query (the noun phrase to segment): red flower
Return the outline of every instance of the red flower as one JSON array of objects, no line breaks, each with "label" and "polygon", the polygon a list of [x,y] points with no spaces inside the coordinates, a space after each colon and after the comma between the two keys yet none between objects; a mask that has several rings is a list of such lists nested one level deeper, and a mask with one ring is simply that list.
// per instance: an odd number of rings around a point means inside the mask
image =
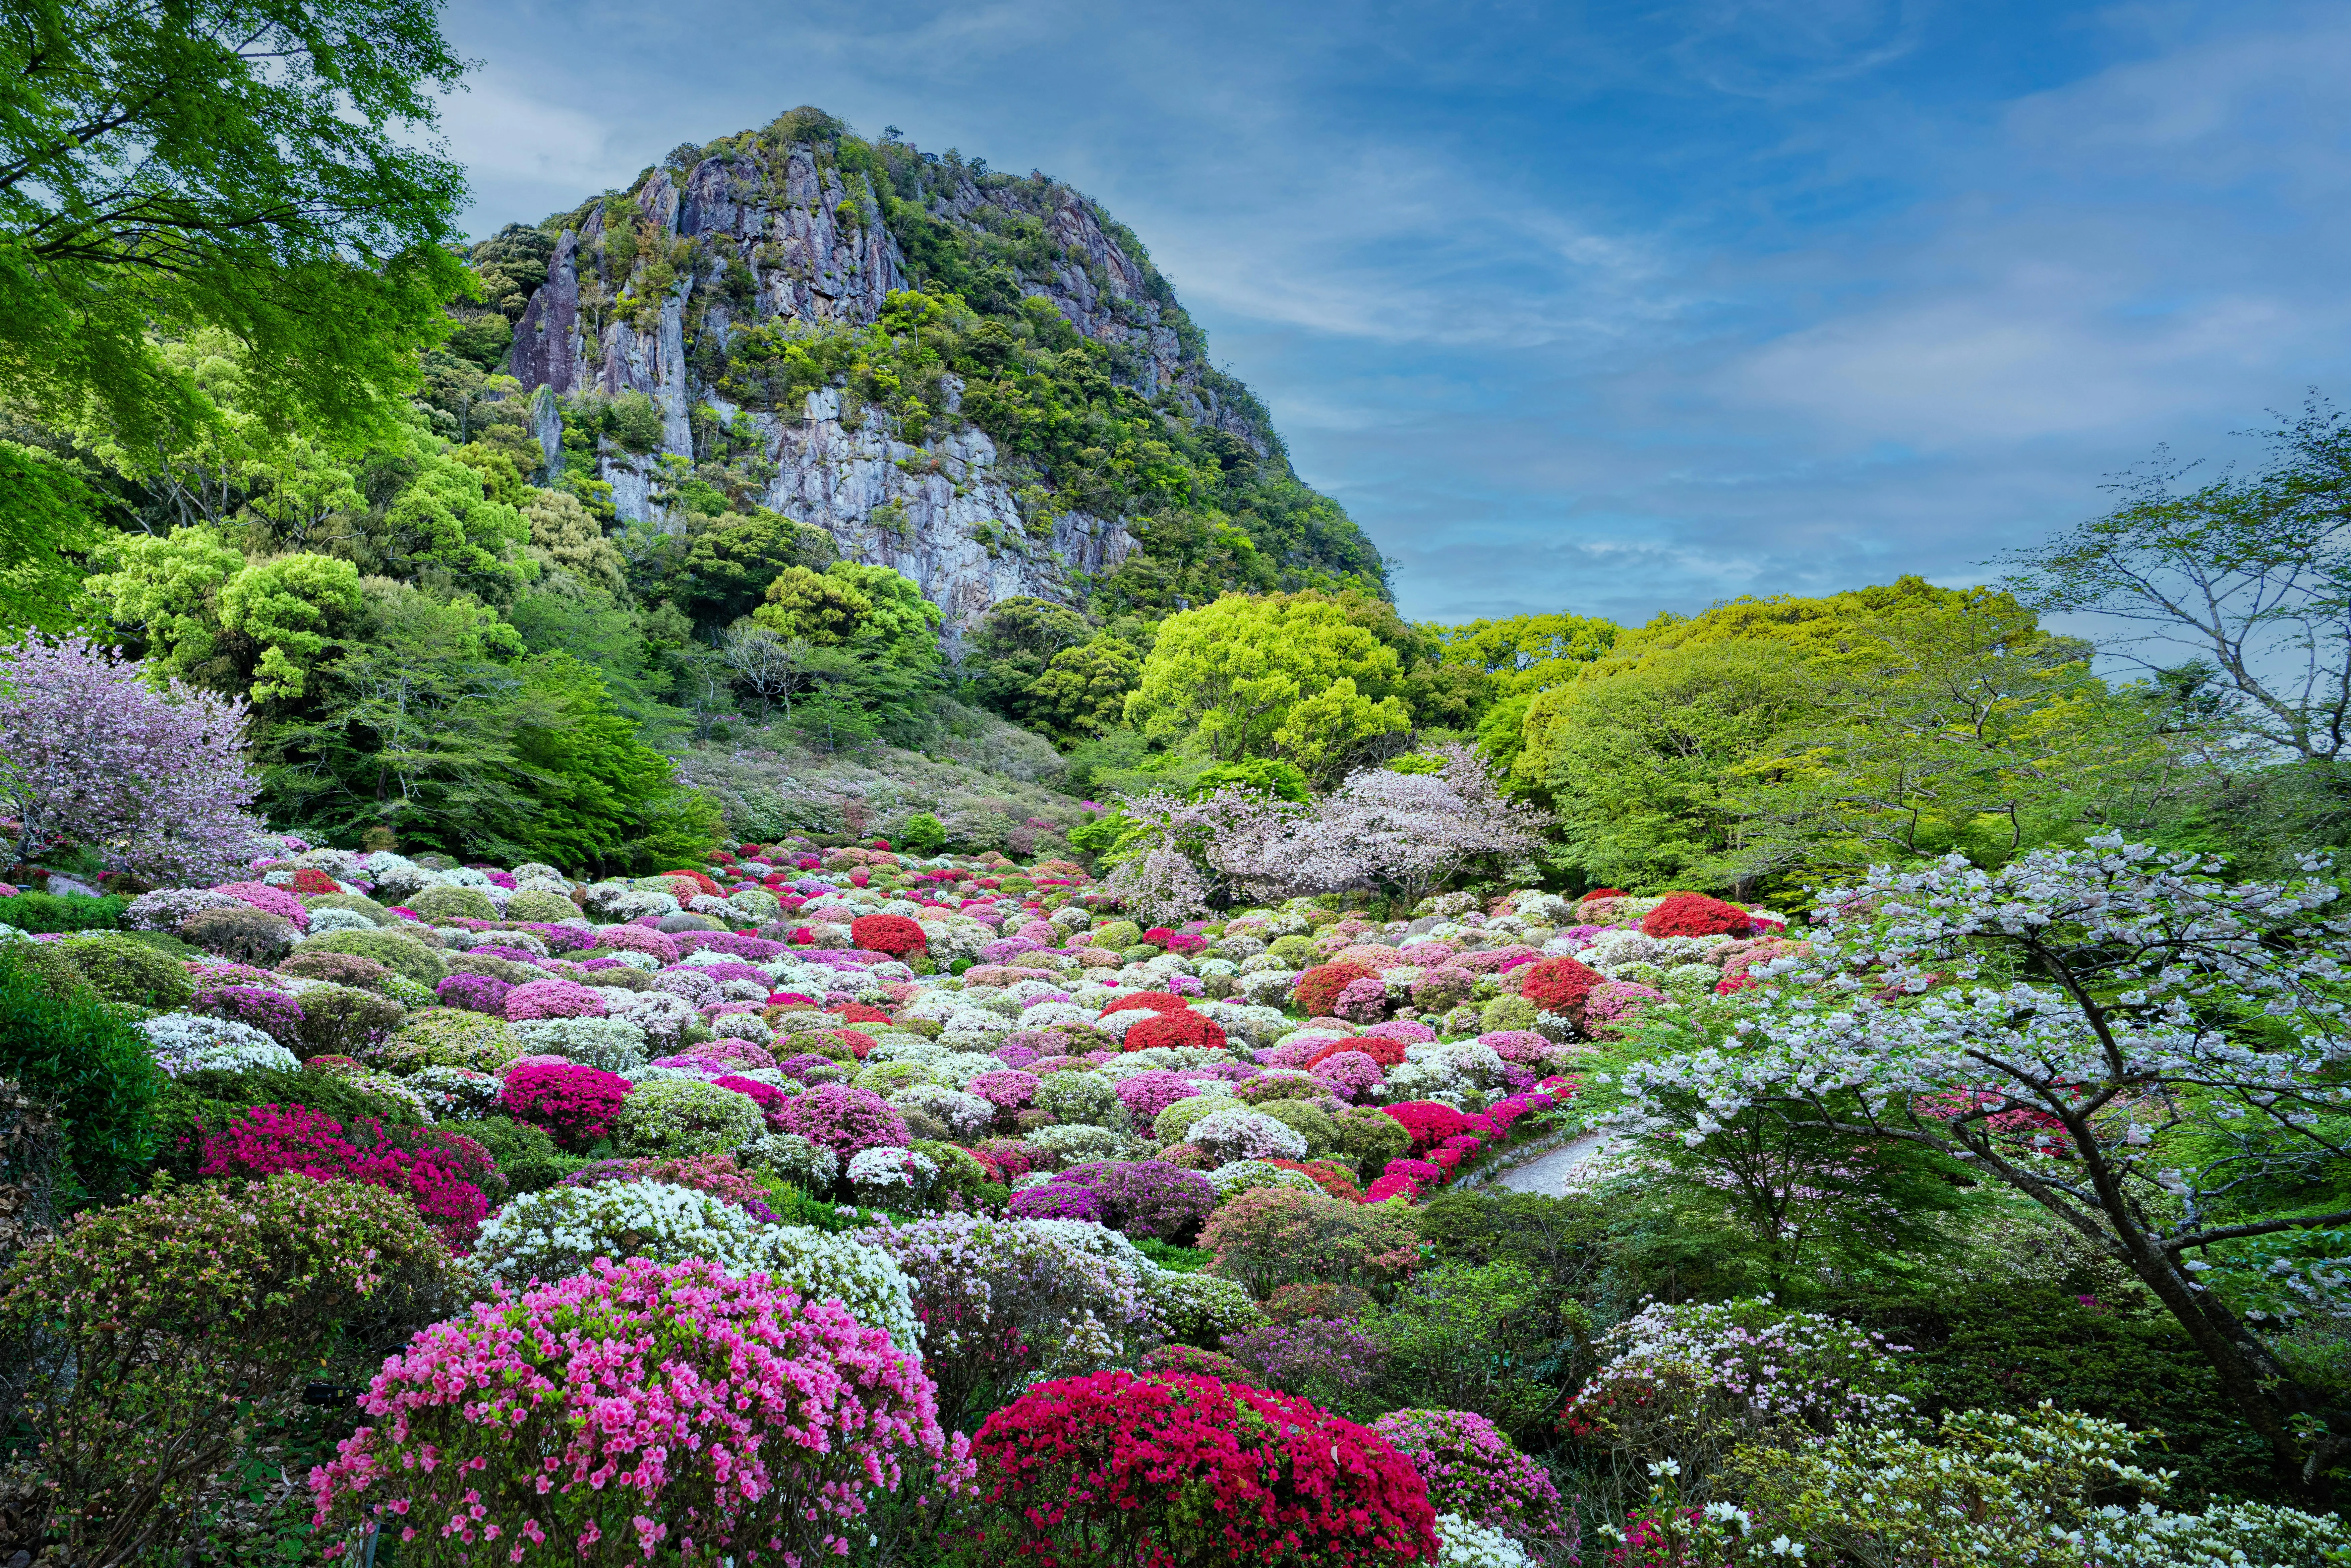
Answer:
[{"label": "red flower", "polygon": [[860,1031],[845,1029],[840,1029],[828,1031],[834,1038],[848,1045],[857,1060],[862,1061],[878,1043],[874,1038]]},{"label": "red flower", "polygon": [[1115,1012],[1144,1009],[1164,1013],[1172,1013],[1188,1010],[1188,1004],[1186,999],[1171,993],[1155,991],[1141,991],[1124,994],[1115,998],[1103,1009],[1102,1016],[1107,1017]]},{"label": "red flower", "polygon": [[1227,1037],[1219,1025],[1205,1015],[1189,1009],[1162,1011],[1132,1026],[1124,1036],[1123,1050],[1131,1052],[1157,1048],[1186,1048],[1220,1050],[1227,1048]]},{"label": "red flower", "polygon": [[1474,1119],[1449,1106],[1436,1102],[1406,1102],[1380,1108],[1411,1134],[1416,1154],[1440,1147],[1446,1140],[1479,1130],[1490,1130],[1490,1124],[1483,1124],[1483,1118]]},{"label": "red flower", "polygon": [[1754,925],[1747,912],[1739,906],[1697,893],[1676,893],[1666,899],[1641,920],[1641,931],[1653,937],[1721,936],[1746,936],[1752,933]]},{"label": "red flower", "polygon": [[1583,1003],[1593,988],[1604,982],[1606,977],[1571,957],[1560,956],[1541,960],[1527,967],[1520,985],[1520,995],[1544,1011],[1562,1013]]},{"label": "red flower", "polygon": [[893,1021],[887,1011],[865,1003],[852,1002],[844,1005],[839,1011],[843,1022],[851,1024],[862,1023],[886,1024]]},{"label": "red flower", "polygon": [[885,953],[895,959],[925,947],[926,936],[919,923],[903,915],[872,915],[857,917],[851,925],[852,940],[859,948]]},{"label": "red flower", "polygon": [[1235,1563],[1311,1562],[1334,1568],[1396,1568],[1434,1560],[1438,1544],[1425,1482],[1384,1438],[1299,1398],[1192,1374],[1111,1372],[1040,1384],[989,1416],[974,1443],[983,1511],[974,1543],[983,1560],[1054,1564],[1079,1561],[1158,1563],[1209,1559]]},{"label": "red flower", "polygon": [[1379,1036],[1364,1036],[1332,1041],[1318,1049],[1304,1064],[1309,1069],[1326,1059],[1343,1052],[1356,1051],[1368,1055],[1383,1069],[1402,1065],[1407,1059],[1405,1042]]},{"label": "red flower", "polygon": [[1353,963],[1330,963],[1311,967],[1300,977],[1294,990],[1294,998],[1300,1010],[1310,1017],[1329,1015],[1340,994],[1350,984],[1358,979],[1376,977],[1375,971],[1364,965]]},{"label": "red flower", "polygon": [[719,896],[721,891],[718,885],[712,878],[698,871],[679,869],[657,873],[664,877],[686,879],[696,884],[702,894],[709,896]]}]

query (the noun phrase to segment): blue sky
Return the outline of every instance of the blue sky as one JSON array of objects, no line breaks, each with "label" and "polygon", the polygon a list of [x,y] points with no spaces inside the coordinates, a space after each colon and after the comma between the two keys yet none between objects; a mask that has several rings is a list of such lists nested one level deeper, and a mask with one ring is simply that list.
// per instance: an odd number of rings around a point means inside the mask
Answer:
[{"label": "blue sky", "polygon": [[474,168],[476,233],[570,205],[665,153],[813,102],[871,135],[893,123],[913,141],[1068,180],[1134,227],[1209,334],[1213,356],[1265,397],[1304,477],[1342,500],[1392,561],[1399,605],[1416,620],[1568,610],[1635,621],[1745,593],[1823,592],[1916,571],[1950,585],[1987,580],[1991,557],[2104,509],[2100,482],[2168,442],[2176,455],[2257,460],[2260,444],[2236,435],[2317,386],[2349,401],[2351,6],[2285,4],[2078,5],[1977,0],[1729,0],[1604,5],[926,3],[705,0],[633,5],[509,3],[450,6],[451,37],[484,67],[444,112],[451,147]]}]

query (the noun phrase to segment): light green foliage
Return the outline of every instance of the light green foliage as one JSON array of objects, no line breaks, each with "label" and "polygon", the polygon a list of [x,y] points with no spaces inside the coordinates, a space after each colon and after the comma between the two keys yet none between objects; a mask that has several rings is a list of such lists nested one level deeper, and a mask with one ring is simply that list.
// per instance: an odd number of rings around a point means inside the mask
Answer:
[{"label": "light green foliage", "polygon": [[465,68],[439,36],[435,13],[358,0],[238,5],[191,16],[123,0],[69,5],[37,0],[14,11],[0,48],[0,162],[16,172],[0,198],[0,392],[41,416],[71,419],[94,403],[129,444],[143,447],[204,423],[204,410],[150,334],[179,337],[216,326],[243,344],[249,406],[273,428],[302,424],[321,439],[381,425],[389,402],[416,381],[415,349],[437,339],[464,268],[448,246],[464,197],[463,175],[434,140],[437,89],[453,85]]},{"label": "light green foliage", "polygon": [[1341,606],[1317,594],[1256,597],[1228,596],[1209,606],[1171,617],[1162,627],[1126,709],[1126,718],[1155,738],[1190,744],[1220,762],[1270,755],[1292,761],[1312,776],[1339,767],[1360,740],[1409,727],[1409,715],[1400,697],[1374,700],[1362,683],[1393,681],[1399,672],[1395,653],[1350,621]]},{"label": "light green foliage", "polygon": [[424,888],[405,899],[405,905],[428,921],[436,924],[445,924],[455,918],[498,919],[497,911],[487,894],[478,888],[436,885]]},{"label": "light green foliage", "polygon": [[351,954],[374,959],[395,973],[429,987],[448,974],[447,966],[437,951],[389,927],[371,932],[347,931],[303,937],[296,946],[298,951],[324,951]]},{"label": "light green foliage", "polygon": [[832,563],[836,551],[830,534],[760,507],[750,513],[695,518],[688,524],[686,549],[681,565],[685,577],[684,601],[701,622],[723,625],[754,611],[777,578],[791,567],[820,573]]},{"label": "light green foliage", "polygon": [[1143,666],[1133,649],[1123,642],[1106,636],[1055,654],[1044,673],[1022,691],[1015,715],[1024,722],[1062,738],[1103,735],[1120,722],[1129,695],[1140,683]]},{"label": "light green foliage", "polygon": [[392,561],[445,570],[464,587],[495,601],[508,598],[536,572],[522,548],[530,542],[530,528],[516,507],[489,499],[480,470],[449,455],[439,439],[412,426],[404,457],[413,475],[385,511],[383,528],[387,555]]},{"label": "light green foliage", "polygon": [[1480,1265],[1448,1262],[1416,1275],[1386,1305],[1374,1307],[1360,1320],[1363,1331],[1387,1349],[1384,1401],[1396,1406],[1468,1410],[1485,1416],[1508,1431],[1524,1427],[1557,1403],[1558,1393],[1538,1375],[1540,1366],[1555,1353],[1559,1324],[1533,1271],[1515,1261],[1499,1261]]},{"label": "light green foliage", "polygon": [[614,1137],[621,1149],[632,1155],[684,1156],[735,1152],[761,1136],[766,1125],[757,1104],[746,1096],[705,1082],[672,1080],[646,1083],[632,1090],[622,1103]]},{"label": "light green foliage", "polygon": [[67,555],[87,551],[97,539],[98,500],[81,478],[37,450],[0,440],[0,620],[54,632],[64,630],[72,621],[72,602],[79,594],[81,576]]},{"label": "light green foliage", "polygon": [[625,591],[625,562],[619,550],[605,538],[599,523],[572,495],[542,489],[528,489],[520,508],[528,528],[531,554],[545,567],[559,568],[607,594],[617,595]]},{"label": "light green foliage", "polygon": [[374,1060],[390,1071],[405,1074],[429,1066],[463,1068],[494,1073],[525,1051],[525,1045],[511,1034],[503,1019],[466,1010],[437,1007],[415,1014],[400,1024]]}]

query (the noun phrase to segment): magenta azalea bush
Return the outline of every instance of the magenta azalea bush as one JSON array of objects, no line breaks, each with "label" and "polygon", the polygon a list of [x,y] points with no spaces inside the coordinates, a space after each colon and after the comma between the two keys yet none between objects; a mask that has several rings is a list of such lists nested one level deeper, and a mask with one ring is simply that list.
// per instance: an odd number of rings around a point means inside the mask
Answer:
[{"label": "magenta azalea bush", "polygon": [[964,1442],[942,1434],[931,1386],[914,1360],[833,1301],[809,1301],[758,1276],[738,1280],[699,1260],[664,1267],[639,1259],[475,1304],[466,1314],[427,1329],[374,1377],[361,1404],[369,1418],[310,1479],[318,1527],[346,1530],[371,1521],[402,1542],[402,1560],[562,1564],[664,1561],[804,1565],[846,1553],[874,1499],[904,1484],[962,1474]]},{"label": "magenta azalea bush", "polygon": [[827,1083],[780,1105],[772,1116],[772,1124],[781,1132],[797,1134],[843,1157],[872,1147],[903,1147],[911,1141],[902,1118],[879,1094],[847,1084]]}]

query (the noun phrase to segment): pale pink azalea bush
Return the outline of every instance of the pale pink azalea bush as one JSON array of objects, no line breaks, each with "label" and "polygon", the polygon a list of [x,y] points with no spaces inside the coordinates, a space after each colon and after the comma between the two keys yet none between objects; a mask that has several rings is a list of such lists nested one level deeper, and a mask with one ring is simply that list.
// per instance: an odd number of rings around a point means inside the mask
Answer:
[{"label": "pale pink azalea bush", "polygon": [[465,1315],[425,1329],[374,1378],[361,1404],[371,1418],[310,1479],[319,1528],[347,1531],[375,1521],[402,1542],[402,1562],[595,1563],[731,1557],[738,1565],[806,1563],[846,1552],[872,1499],[914,1476],[951,1485],[968,1471],[963,1438],[941,1432],[931,1383],[882,1330],[861,1326],[837,1301],[809,1301],[758,1274],[739,1280],[700,1260],[665,1267],[643,1260],[600,1262],[584,1274],[514,1295],[500,1289]]}]

